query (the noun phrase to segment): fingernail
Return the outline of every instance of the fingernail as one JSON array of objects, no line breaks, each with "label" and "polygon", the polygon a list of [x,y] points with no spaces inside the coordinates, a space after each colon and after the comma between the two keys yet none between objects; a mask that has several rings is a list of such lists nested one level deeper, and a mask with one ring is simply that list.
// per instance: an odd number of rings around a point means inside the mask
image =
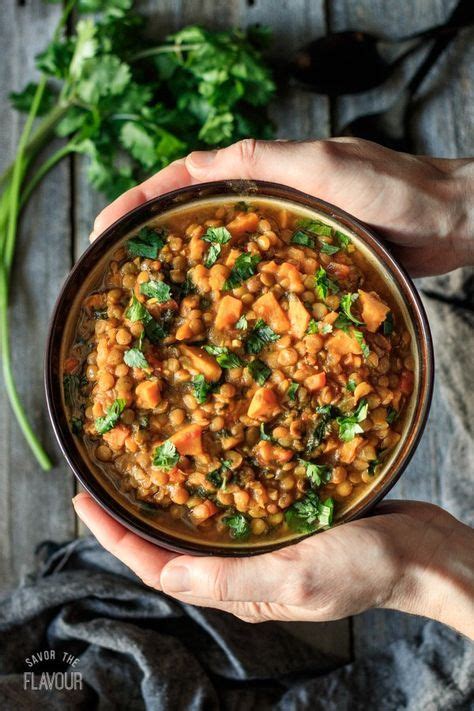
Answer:
[{"label": "fingernail", "polygon": [[205,168],[209,167],[215,159],[217,151],[196,151],[190,154],[187,159],[187,163],[189,163],[191,167],[194,167],[198,169]]},{"label": "fingernail", "polygon": [[170,566],[163,570],[161,583],[165,592],[189,592],[191,587],[190,580],[190,574],[188,568],[181,566]]}]

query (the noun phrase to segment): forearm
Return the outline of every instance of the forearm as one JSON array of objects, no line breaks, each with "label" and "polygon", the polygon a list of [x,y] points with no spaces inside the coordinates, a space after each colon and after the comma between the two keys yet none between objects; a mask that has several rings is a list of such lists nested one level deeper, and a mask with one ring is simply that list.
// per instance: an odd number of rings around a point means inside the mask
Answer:
[{"label": "forearm", "polygon": [[450,236],[455,256],[455,260],[458,266],[474,266],[474,160],[470,159],[445,161],[449,165],[448,170],[450,189],[448,194],[453,216]]}]

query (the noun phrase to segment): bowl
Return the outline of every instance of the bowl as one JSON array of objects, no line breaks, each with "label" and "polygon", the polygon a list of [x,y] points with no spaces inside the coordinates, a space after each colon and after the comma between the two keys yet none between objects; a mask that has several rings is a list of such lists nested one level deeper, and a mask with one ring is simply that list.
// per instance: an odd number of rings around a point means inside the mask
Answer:
[{"label": "bowl", "polygon": [[251,199],[286,206],[304,216],[316,217],[345,232],[365,258],[375,269],[394,300],[410,333],[415,364],[414,390],[404,416],[404,426],[401,439],[384,462],[380,472],[359,498],[354,500],[335,522],[339,524],[367,515],[395,484],[410,460],[418,444],[426,422],[432,395],[434,363],[430,331],[425,312],[413,282],[380,239],[366,226],[340,209],[317,198],[282,185],[261,181],[243,181],[231,180],[208,183],[182,188],[152,199],[122,217],[101,234],[79,259],[65,281],[53,312],[46,349],[45,378],[47,405],[53,428],[63,454],[81,484],[108,513],[129,529],[143,538],[170,550],[195,554],[242,556],[268,552],[294,543],[310,534],[293,533],[282,539],[229,543],[203,540],[163,525],[156,513],[156,507],[139,505],[119,490],[115,483],[89,458],[85,445],[70,431],[62,387],[62,369],[63,357],[70,343],[83,297],[98,283],[112,252],[128,237],[150,221],[164,219],[172,212],[185,210],[210,203],[229,202]]}]

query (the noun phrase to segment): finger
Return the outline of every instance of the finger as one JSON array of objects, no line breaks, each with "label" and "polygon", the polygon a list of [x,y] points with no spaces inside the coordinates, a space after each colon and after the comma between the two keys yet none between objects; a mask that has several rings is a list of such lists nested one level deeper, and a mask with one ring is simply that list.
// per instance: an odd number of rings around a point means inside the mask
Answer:
[{"label": "finger", "polygon": [[269,554],[247,558],[219,558],[182,556],[165,564],[161,574],[161,584],[164,591],[172,595],[183,595],[190,599],[200,599],[207,600],[211,603],[238,602],[274,602],[303,605],[308,596],[313,596],[315,581],[318,577],[317,571],[324,556],[323,552],[324,546],[320,544],[321,556],[316,555],[315,545],[307,546],[305,541],[298,545]]},{"label": "finger", "polygon": [[160,171],[144,182],[124,193],[99,213],[94,223],[94,228],[89,238],[91,242],[100,234],[123,215],[152,198],[178,188],[186,186],[196,182],[189,173],[186,168],[184,159],[179,159]]},{"label": "finger", "polygon": [[89,494],[84,492],[77,495],[73,500],[74,509],[79,517],[95,536],[102,546],[126,565],[148,586],[159,589],[161,571],[164,565],[177,555],[164,550],[144,540],[127,529],[104,511],[92,498]]}]

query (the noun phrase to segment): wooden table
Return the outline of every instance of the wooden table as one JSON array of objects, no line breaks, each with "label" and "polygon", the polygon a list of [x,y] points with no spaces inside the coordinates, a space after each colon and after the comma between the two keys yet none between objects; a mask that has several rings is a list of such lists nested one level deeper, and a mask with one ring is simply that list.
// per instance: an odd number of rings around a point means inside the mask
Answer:
[{"label": "wooden table", "polygon": [[[32,565],[35,546],[44,539],[69,540],[80,532],[70,503],[77,486],[55,443],[47,417],[42,384],[42,363],[48,320],[60,286],[72,264],[85,248],[94,217],[104,203],[87,185],[83,160],[73,158],[60,164],[36,192],[23,219],[11,295],[12,351],[19,392],[40,436],[55,460],[53,471],[42,473],[23,441],[5,398],[0,400],[0,583],[3,590],[15,585]],[[275,57],[282,51],[287,55],[304,42],[330,30],[358,28],[393,37],[421,30],[444,20],[456,0],[413,0],[401,3],[390,0],[222,0],[149,0],[137,4],[150,15],[150,32],[157,38],[188,23],[202,23],[216,28],[260,22],[272,26],[275,36]],[[415,131],[418,152],[450,157],[472,154],[474,149],[466,113],[472,95],[473,35],[465,31],[443,56],[422,87],[415,116]],[[33,56],[45,47],[58,18],[59,7],[36,0],[3,0],[0,30],[3,66],[0,81],[1,122],[0,127],[0,160],[7,164],[13,155],[22,122],[18,114],[9,110],[8,91],[20,89],[34,77]],[[354,116],[389,105],[404,80],[403,71],[383,89],[334,101],[292,88],[285,91],[273,112],[279,127],[279,136],[287,138],[328,137]],[[418,630],[419,619],[381,610],[327,625],[290,625],[293,632],[313,641],[315,646],[346,659],[402,636],[407,637]],[[430,422],[415,459],[394,493],[444,504],[442,474],[438,474],[439,433],[436,424],[443,405],[436,394]],[[410,73],[423,56],[423,51],[406,64],[406,73]],[[428,466],[431,474],[424,476]]]}]

